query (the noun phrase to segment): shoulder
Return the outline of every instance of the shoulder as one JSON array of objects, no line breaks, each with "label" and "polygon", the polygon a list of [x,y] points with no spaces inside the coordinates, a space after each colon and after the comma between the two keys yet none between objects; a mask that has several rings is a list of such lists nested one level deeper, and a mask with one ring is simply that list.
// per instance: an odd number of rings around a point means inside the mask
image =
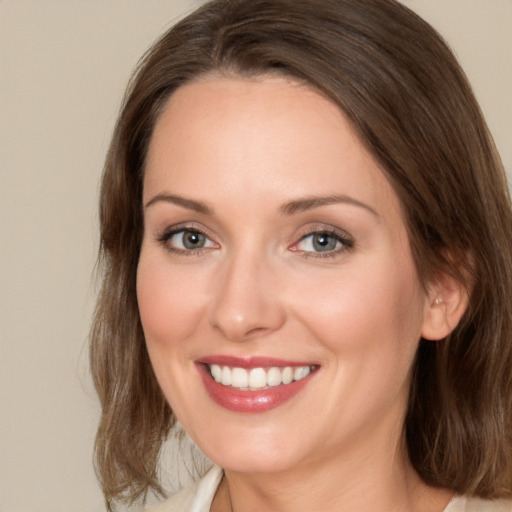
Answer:
[{"label": "shoulder", "polygon": [[144,510],[143,512],[181,512],[190,510],[197,490],[197,483],[196,483],[182,490],[165,501],[153,507]]},{"label": "shoulder", "polygon": [[204,476],[192,485],[182,490],[167,500],[155,506],[145,510],[144,512],[208,512],[215,493],[223,475],[222,469],[217,466],[212,466]]},{"label": "shoulder", "polygon": [[485,500],[477,498],[467,498],[467,503],[466,508],[464,512],[512,512],[512,500],[507,499],[493,500]]},{"label": "shoulder", "polygon": [[486,500],[474,497],[459,496],[453,499],[445,510],[445,512],[512,512],[512,500],[507,499],[491,500]]}]

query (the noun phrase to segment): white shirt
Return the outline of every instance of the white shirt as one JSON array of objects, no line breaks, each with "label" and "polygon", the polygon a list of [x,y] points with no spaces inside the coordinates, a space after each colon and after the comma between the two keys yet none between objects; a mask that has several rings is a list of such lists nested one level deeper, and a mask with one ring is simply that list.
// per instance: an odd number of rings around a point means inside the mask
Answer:
[{"label": "white shirt", "polygon": [[[203,477],[194,484],[184,489],[162,503],[145,511],[146,512],[209,512],[216,491],[223,477],[223,473],[222,468],[214,465],[210,469]],[[455,496],[444,510],[444,512],[512,512],[512,500],[500,500],[490,501],[477,498],[461,496]]]}]

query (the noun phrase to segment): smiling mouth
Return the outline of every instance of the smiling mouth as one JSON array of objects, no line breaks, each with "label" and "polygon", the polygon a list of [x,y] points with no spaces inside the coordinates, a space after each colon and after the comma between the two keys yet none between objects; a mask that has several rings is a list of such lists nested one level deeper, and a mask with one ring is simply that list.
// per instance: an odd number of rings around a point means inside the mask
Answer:
[{"label": "smiling mouth", "polygon": [[316,365],[290,367],[292,366],[280,367],[274,366],[265,368],[263,367],[257,367],[250,369],[214,364],[206,364],[209,372],[214,381],[224,386],[237,389],[243,391],[258,391],[268,389],[279,386],[284,386],[303,379],[316,369]]}]

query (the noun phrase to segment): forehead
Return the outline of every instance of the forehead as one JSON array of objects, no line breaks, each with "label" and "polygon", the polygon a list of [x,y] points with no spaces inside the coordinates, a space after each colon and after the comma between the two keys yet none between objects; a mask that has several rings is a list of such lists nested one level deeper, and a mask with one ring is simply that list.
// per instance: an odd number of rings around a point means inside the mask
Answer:
[{"label": "forehead", "polygon": [[374,204],[391,202],[395,207],[398,202],[382,171],[360,141],[350,123],[339,107],[310,87],[285,77],[267,76],[252,78],[208,76],[179,88],[168,101],[155,127],[148,154],[144,190],[144,197],[161,192],[162,187],[172,188],[171,192],[189,195],[191,191],[207,201],[210,192],[228,200],[243,193],[248,203],[252,200],[261,202],[262,197],[279,197],[283,202],[295,195],[327,195],[335,193],[355,196],[356,199]]}]

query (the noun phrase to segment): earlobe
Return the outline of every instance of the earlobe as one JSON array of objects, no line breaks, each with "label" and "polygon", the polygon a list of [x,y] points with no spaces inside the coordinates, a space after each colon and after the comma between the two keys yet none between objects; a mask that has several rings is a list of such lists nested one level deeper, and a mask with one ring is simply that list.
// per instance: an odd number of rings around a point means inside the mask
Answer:
[{"label": "earlobe", "polygon": [[446,337],[455,329],[467,308],[469,297],[468,292],[465,286],[457,280],[450,276],[444,275],[436,281],[435,285],[430,288],[430,292],[426,298],[426,310],[422,327],[422,338],[430,340],[440,340]]}]

